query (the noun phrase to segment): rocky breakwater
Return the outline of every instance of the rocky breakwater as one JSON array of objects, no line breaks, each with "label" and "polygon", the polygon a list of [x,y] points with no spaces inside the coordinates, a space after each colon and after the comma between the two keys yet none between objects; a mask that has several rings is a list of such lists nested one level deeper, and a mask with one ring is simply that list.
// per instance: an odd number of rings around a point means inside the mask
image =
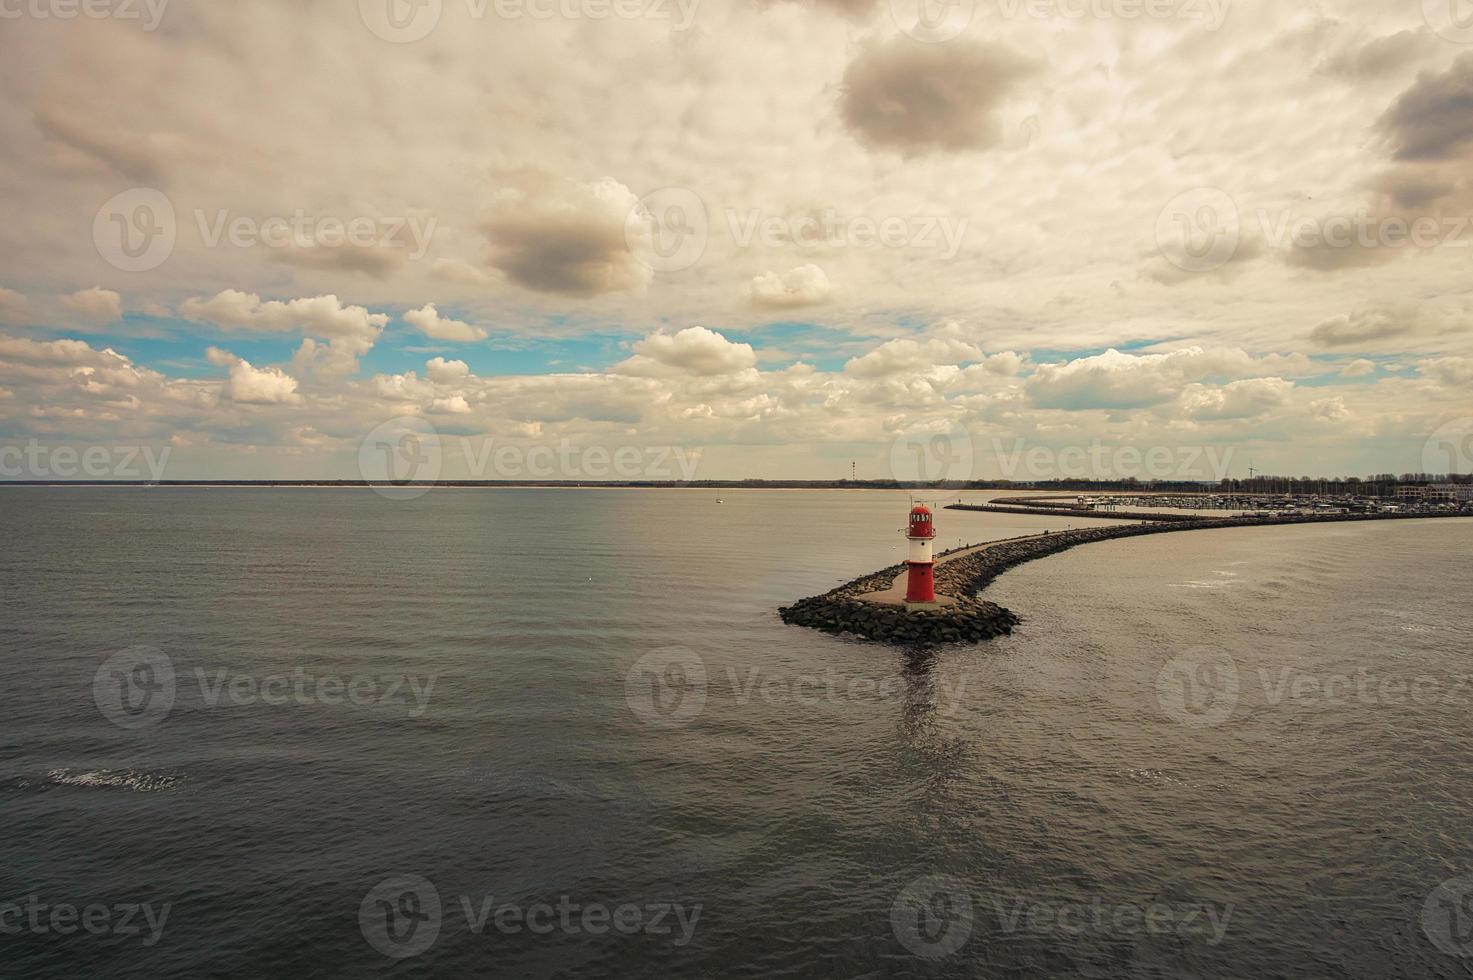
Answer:
[{"label": "rocky breakwater", "polygon": [[[1244,516],[1220,518],[1199,518],[1068,530],[1001,540],[940,555],[935,570],[936,592],[955,603],[934,609],[910,610],[904,606],[863,600],[858,597],[886,590],[906,568],[898,564],[855,580],[822,595],[803,599],[778,611],[782,622],[815,628],[830,633],[848,633],[868,639],[905,645],[927,645],[951,642],[977,642],[1011,632],[1022,620],[1009,610],[978,598],[977,593],[1005,571],[1020,564],[1093,542],[1145,535],[1222,528],[1364,521],[1454,518],[1471,519],[1466,515],[1366,515]],[[949,509],[978,509],[953,504]]]},{"label": "rocky breakwater", "polygon": [[809,627],[833,634],[848,633],[865,639],[905,646],[921,646],[957,642],[975,643],[1008,633],[1021,621],[1012,612],[993,603],[981,600],[963,590],[952,591],[944,574],[948,563],[944,562],[936,567],[937,592],[947,594],[952,603],[930,609],[908,609],[902,605],[865,601],[857,597],[886,590],[906,568],[901,563],[849,582],[825,594],[803,599],[777,612],[784,623]]}]

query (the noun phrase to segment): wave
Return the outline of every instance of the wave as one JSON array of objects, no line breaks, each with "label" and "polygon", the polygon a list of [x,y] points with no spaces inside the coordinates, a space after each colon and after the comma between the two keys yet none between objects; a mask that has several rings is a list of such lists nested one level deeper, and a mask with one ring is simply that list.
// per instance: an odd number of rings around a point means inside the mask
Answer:
[{"label": "wave", "polygon": [[68,769],[56,769],[48,772],[46,776],[47,785],[110,789],[120,789],[136,792],[158,792],[172,790],[184,782],[182,777],[168,773],[154,773],[131,769],[116,770],[104,769],[83,771]]}]

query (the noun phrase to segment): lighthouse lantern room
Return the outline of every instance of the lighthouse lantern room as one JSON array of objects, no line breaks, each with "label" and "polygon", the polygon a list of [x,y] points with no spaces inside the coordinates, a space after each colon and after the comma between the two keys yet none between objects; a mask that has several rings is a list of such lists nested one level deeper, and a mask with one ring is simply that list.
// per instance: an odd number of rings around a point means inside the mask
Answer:
[{"label": "lighthouse lantern room", "polygon": [[932,511],[925,506],[917,505],[910,512],[907,536],[909,543],[906,603],[934,604],[936,600],[934,586],[934,564],[933,545],[935,533]]}]

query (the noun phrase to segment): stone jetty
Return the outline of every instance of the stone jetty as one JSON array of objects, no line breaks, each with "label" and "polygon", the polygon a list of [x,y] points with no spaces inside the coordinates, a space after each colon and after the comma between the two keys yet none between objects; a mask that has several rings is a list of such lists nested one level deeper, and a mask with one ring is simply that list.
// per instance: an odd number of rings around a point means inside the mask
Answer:
[{"label": "stone jetty", "polygon": [[[1467,515],[1376,514],[1306,515],[1210,517],[1074,529],[1000,540],[939,555],[935,571],[936,592],[954,601],[934,609],[909,609],[904,605],[872,601],[860,597],[884,593],[905,570],[904,564],[897,564],[846,583],[822,595],[806,598],[778,610],[782,622],[904,646],[923,646],[956,642],[975,643],[1009,633],[1022,621],[1015,613],[978,597],[978,593],[1002,573],[1017,565],[1093,542],[1145,535],[1225,528],[1381,520],[1469,519]],[[994,510],[970,505],[952,505],[947,510]],[[1058,511],[1031,511],[1039,516],[1060,516]]]}]

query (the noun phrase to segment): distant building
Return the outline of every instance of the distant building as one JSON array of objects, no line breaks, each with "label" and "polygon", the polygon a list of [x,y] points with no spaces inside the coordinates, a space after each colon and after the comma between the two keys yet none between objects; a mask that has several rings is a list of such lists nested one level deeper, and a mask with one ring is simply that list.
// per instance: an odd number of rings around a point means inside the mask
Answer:
[{"label": "distant building", "polygon": [[1427,503],[1456,503],[1473,501],[1473,485],[1459,484],[1434,484],[1432,485],[1399,485],[1395,492],[1396,499],[1403,501],[1419,501]]}]

